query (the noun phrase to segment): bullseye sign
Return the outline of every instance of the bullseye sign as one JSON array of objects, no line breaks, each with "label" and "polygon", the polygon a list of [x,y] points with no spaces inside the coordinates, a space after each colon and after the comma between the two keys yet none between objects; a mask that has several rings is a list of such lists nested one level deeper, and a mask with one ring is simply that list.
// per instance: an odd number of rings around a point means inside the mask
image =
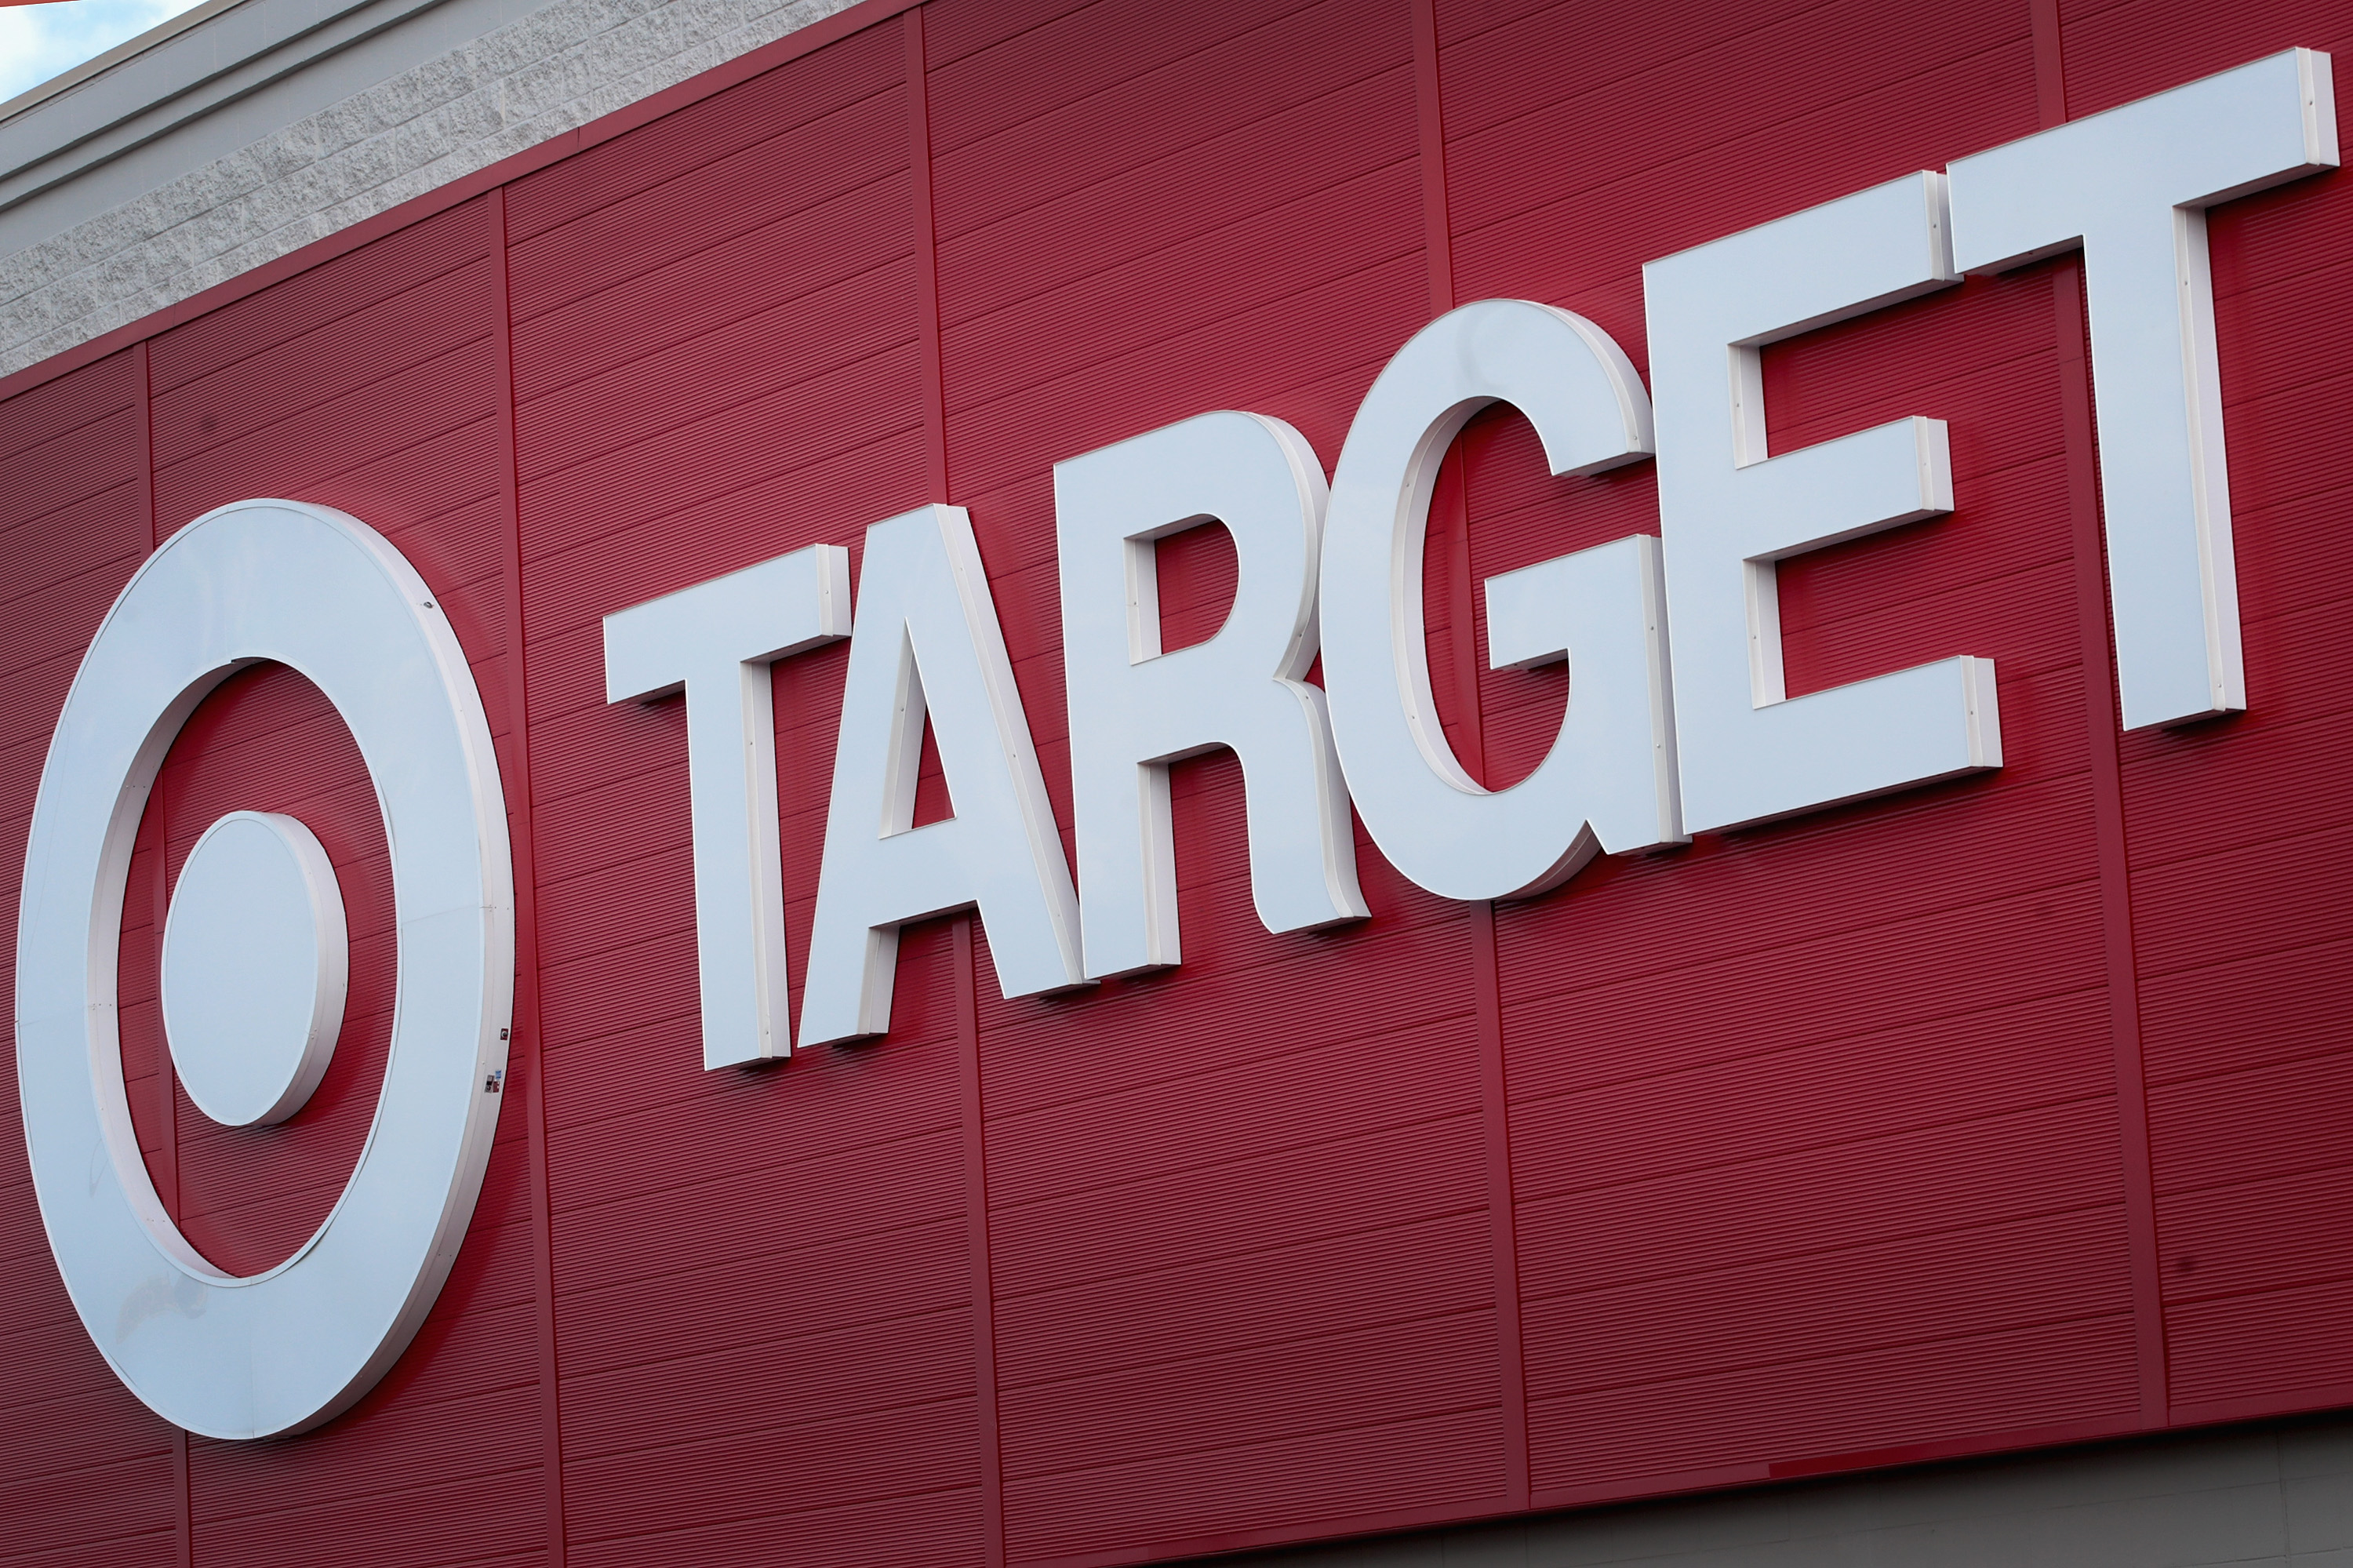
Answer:
[{"label": "bullseye sign", "polygon": [[[503,798],[481,704],[455,635],[414,568],[377,534],[339,511],[298,503],[257,499],[207,513],[170,539],[133,576],[100,628],[76,677],[48,749],[30,833],[18,938],[17,1065],[32,1171],[50,1245],[84,1326],[125,1384],[158,1413],[191,1432],[240,1439],[300,1430],[331,1418],[366,1391],[409,1342],[453,1263],[484,1174],[501,1099],[483,1086],[503,1073],[512,985],[512,888]],[[118,934],[134,836],[153,783],[180,727],[205,695],[238,669],[264,660],[290,665],[322,689],[349,726],[375,784],[390,845],[397,944],[396,1018],[380,1099],[356,1166],[326,1220],[290,1258],[257,1275],[235,1276],[213,1265],[186,1240],[153,1188],[136,1141],[122,1077],[116,1011]],[[240,810],[210,827],[183,869],[165,926],[163,1004],[174,1058],[199,1109],[230,1126],[283,1119],[320,1080],[341,1019],[347,953],[340,894],[318,842],[292,818]]]},{"label": "bullseye sign", "polygon": [[[1240,758],[1254,908],[1271,932],[1363,919],[1352,811],[1399,874],[1436,895],[1478,901],[1540,894],[1590,862],[2003,766],[1993,662],[1960,645],[1933,662],[1791,697],[1784,679],[1778,562],[1956,509],[1947,425],[1916,416],[1787,452],[1767,450],[1763,345],[2082,246],[2116,659],[2125,727],[2183,724],[2246,707],[2204,209],[2337,164],[2329,58],[2298,48],[1651,261],[1643,269],[1649,375],[1596,323],[1535,301],[1483,300],[1444,313],[1402,345],[1363,397],[1332,473],[1296,429],[1255,412],[1209,411],[1057,462],[1052,476],[1077,876],[1065,853],[970,516],[935,503],[870,524],[854,595],[847,544],[817,544],[606,616],[603,672],[609,703],[684,698],[703,1065],[715,1069],[888,1031],[901,927],[976,908],[1004,996],[1038,994],[1181,962],[1167,767],[1215,747]],[[259,499],[198,517],[136,572],[90,643],[52,739],[32,821],[18,945],[18,1065],[34,1176],[52,1246],[85,1327],[138,1396],[188,1430],[239,1438],[304,1429],[349,1406],[400,1353],[430,1306],[464,1235],[495,1128],[513,978],[512,889],[501,780],[464,652],[416,570],[377,534],[331,508]],[[157,768],[196,703],[237,668],[269,660],[309,676],[344,717],[373,777],[390,846],[398,949],[390,1063],[362,1156],[328,1219],[287,1262],[251,1277],[224,1272],[186,1241],[146,1176],[125,1097],[116,1022],[116,958],[132,843]],[[323,1074],[342,1015],[347,943],[335,874],[301,822],[243,810],[213,823],[189,859],[166,920],[162,997],[171,1052],[199,1109],[227,1126],[292,1116]],[[1556,475],[1656,464],[1659,526],[1484,581],[1493,663],[1570,665],[1567,711],[1546,760],[1518,785],[1489,791],[1452,755],[1432,696],[1422,612],[1424,535],[1440,460],[1468,420],[1498,402],[1526,416]],[[771,664],[844,638],[850,643],[799,1019],[789,1020]],[[1194,647],[1162,649],[1154,542],[1209,519],[1233,537],[1239,586],[1223,627]],[[915,783],[928,718],[955,814],[916,826]]]},{"label": "bullseye sign", "polygon": [[224,1126],[245,1127],[281,1122],[300,1109],[325,1073],[342,1024],[348,973],[348,935],[339,885],[325,851],[303,823],[285,814],[239,810],[226,814],[206,830],[191,850],[175,885],[164,935],[161,988],[167,1041],[180,1084],[201,1113]]}]

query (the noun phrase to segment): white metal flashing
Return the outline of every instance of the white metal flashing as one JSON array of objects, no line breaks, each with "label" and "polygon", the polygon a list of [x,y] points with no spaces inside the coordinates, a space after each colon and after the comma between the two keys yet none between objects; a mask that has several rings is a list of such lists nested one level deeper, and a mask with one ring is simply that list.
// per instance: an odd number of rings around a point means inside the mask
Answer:
[{"label": "white metal flashing", "polygon": [[13,98],[0,101],[0,122],[68,90],[126,60],[164,43],[242,0],[206,0],[201,4],[170,16],[151,29],[36,85]]}]

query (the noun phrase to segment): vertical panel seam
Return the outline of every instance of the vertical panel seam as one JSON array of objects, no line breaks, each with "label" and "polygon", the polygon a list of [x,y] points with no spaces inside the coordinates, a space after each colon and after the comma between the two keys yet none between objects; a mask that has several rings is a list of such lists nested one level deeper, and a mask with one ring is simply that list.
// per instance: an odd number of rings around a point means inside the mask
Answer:
[{"label": "vertical panel seam", "polygon": [[[140,488],[151,554],[161,546],[161,533],[153,463],[153,424],[150,341],[143,337],[133,347],[141,417]],[[163,1160],[170,1188],[167,1203],[177,1221],[179,1202],[176,1076],[166,1037],[157,1056],[157,1080],[162,1106],[161,1131]],[[162,832],[164,773],[158,772],[144,821],[155,821],[158,829],[154,845],[158,857],[154,890],[153,930],[159,945],[168,910],[168,838]]]},{"label": "vertical panel seam", "polygon": [[955,917],[953,959],[955,992],[968,1258],[975,1356],[976,1419],[979,1463],[983,1562],[989,1568],[1001,1568],[1006,1561],[1002,1465],[993,1320],[993,1283],[988,1225],[983,1090],[980,1064],[974,912]]},{"label": "vertical panel seam", "polygon": [[154,482],[153,462],[152,375],[149,341],[143,337],[134,346],[133,351],[138,377],[142,424],[142,445],[140,472],[142,500],[151,552],[161,545]]},{"label": "vertical panel seam", "polygon": [[[1508,1120],[1508,1098],[1501,1012],[1499,956],[1493,904],[1479,900],[1469,910],[1493,1294],[1506,1506],[1521,1510],[1530,1506],[1530,1462]],[[1434,0],[1410,0],[1424,234],[1432,317],[1447,313],[1455,302]],[[1472,769],[1484,775],[1483,724],[1478,684],[1474,588],[1470,547],[1467,475],[1458,446],[1444,458],[1455,479],[1444,525],[1450,529],[1456,675],[1461,688]]]},{"label": "vertical panel seam", "polygon": [[[1411,0],[1413,44],[1425,249],[1431,317],[1446,314],[1455,304],[1451,249],[1451,210],[1448,195],[1434,0]],[[1440,460],[1454,482],[1445,492],[1451,497],[1440,524],[1446,528],[1452,577],[1450,609],[1459,651],[1454,668],[1474,775],[1484,774],[1482,712],[1477,677],[1474,605],[1468,524],[1467,472],[1458,442]]]},{"label": "vertical panel seam", "polygon": [[1507,1085],[1503,1037],[1494,905],[1482,899],[1469,906],[1479,1045],[1485,1168],[1490,1215],[1506,1502],[1514,1510],[1530,1507],[1531,1481],[1519,1285],[1516,1264],[1516,1228],[1510,1165]]},{"label": "vertical panel seam", "polygon": [[918,292],[919,318],[918,330],[929,474],[934,501],[948,502],[948,472],[944,423],[944,394],[931,149],[928,120],[928,79],[924,31],[924,7],[917,4],[902,13],[910,179],[914,233],[914,266]]},{"label": "vertical panel seam", "polygon": [[[137,378],[141,426],[139,475],[141,505],[151,554],[161,546],[153,464],[153,423],[150,339],[142,336],[132,346]],[[172,1442],[172,1477],[176,1561],[180,1568],[194,1568],[193,1510],[187,1432],[174,1423],[170,1425]],[[179,1206],[179,1174],[176,1131],[177,1109],[176,1078],[166,1037],[158,1052],[156,1079],[162,1106],[161,1132],[163,1160],[170,1191],[165,1203],[177,1220]],[[165,844],[159,837],[154,885],[153,929],[159,944],[168,909]],[[151,798],[147,818],[161,823],[162,816],[160,799]],[[160,774],[154,786],[160,797],[163,781]]]},{"label": "vertical panel seam", "polygon": [[173,1469],[176,1521],[176,1553],[179,1568],[194,1568],[193,1515],[189,1469],[189,1438],[186,1431],[174,1424],[171,1427],[173,1438]]},{"label": "vertical panel seam", "polygon": [[1434,0],[1410,0],[1414,71],[1423,203],[1424,232],[1433,317],[1453,307],[1450,217],[1446,188],[1445,157]]},{"label": "vertical panel seam", "polygon": [[533,1261],[537,1312],[543,1483],[548,1562],[560,1568],[566,1555],[558,1340],[554,1289],[552,1217],[545,1117],[545,1060],[541,1040],[536,931],[535,817],[533,810],[515,397],[506,189],[501,184],[485,197],[496,264],[491,270],[496,320],[501,503],[507,588],[504,608],[508,699],[511,851],[514,875],[516,990],[509,1051],[509,1086],[513,1087],[515,1058],[522,1057],[527,1159],[533,1215]]},{"label": "vertical panel seam", "polygon": [[2074,557],[2106,983],[2142,1415],[2147,1425],[2164,1424],[2168,1401],[2162,1308],[2124,803],[2116,736],[2117,708],[2106,603],[2089,368],[2085,361],[2080,261],[2055,268],[2052,280],[2059,348],[2073,553]]},{"label": "vertical panel seam", "polygon": [[2059,0],[2029,0],[2039,127],[2045,130],[2064,122],[2066,119],[2063,52]]},{"label": "vertical panel seam", "polygon": [[[985,1108],[981,1074],[973,912],[954,917],[953,954],[968,1277],[974,1356],[975,1417],[983,1563],[988,1568],[1001,1568],[1007,1559],[986,1159]],[[943,355],[928,109],[928,75],[923,5],[902,13],[909,166],[928,478],[934,501],[949,501]]]},{"label": "vertical panel seam", "polygon": [[[2168,1402],[2165,1336],[2126,821],[2118,739],[2118,711],[2105,586],[2094,390],[2086,351],[2087,325],[2080,257],[2054,268],[2051,277],[2059,364],[2070,535],[2074,568],[2113,1067],[2135,1335],[2137,1397],[2143,1425],[2165,1425]],[[2066,122],[2063,35],[2058,0],[2030,0],[2039,122],[2045,129]]]}]

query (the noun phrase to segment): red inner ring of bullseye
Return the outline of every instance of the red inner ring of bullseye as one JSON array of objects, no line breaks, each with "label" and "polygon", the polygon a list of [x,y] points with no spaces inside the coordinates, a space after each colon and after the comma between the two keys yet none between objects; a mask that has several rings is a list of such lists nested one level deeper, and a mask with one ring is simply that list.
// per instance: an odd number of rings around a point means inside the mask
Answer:
[{"label": "red inner ring of bullseye", "polygon": [[[125,895],[118,991],[123,1071],[133,1126],[154,1187],[188,1241],[214,1264],[236,1275],[257,1274],[283,1261],[324,1222],[357,1161],[381,1089],[392,1024],[396,952],[389,857],[379,804],[354,739],[322,691],[290,667],[263,663],[235,674],[201,703],[174,741],[142,820]],[[200,834],[224,813],[240,809],[286,812],[311,829],[336,869],[350,935],[350,981],[343,1027],[328,1072],[308,1102],[284,1123],[244,1129],[220,1127],[196,1109],[171,1070],[156,987],[167,892]]]}]

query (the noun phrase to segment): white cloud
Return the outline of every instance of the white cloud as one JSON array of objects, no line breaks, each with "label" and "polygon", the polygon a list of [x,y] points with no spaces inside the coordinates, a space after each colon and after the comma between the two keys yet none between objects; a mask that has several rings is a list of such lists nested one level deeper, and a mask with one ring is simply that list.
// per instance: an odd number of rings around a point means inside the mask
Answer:
[{"label": "white cloud", "polygon": [[198,0],[52,0],[48,3],[0,5],[0,101],[8,100],[143,32],[195,4]]}]

